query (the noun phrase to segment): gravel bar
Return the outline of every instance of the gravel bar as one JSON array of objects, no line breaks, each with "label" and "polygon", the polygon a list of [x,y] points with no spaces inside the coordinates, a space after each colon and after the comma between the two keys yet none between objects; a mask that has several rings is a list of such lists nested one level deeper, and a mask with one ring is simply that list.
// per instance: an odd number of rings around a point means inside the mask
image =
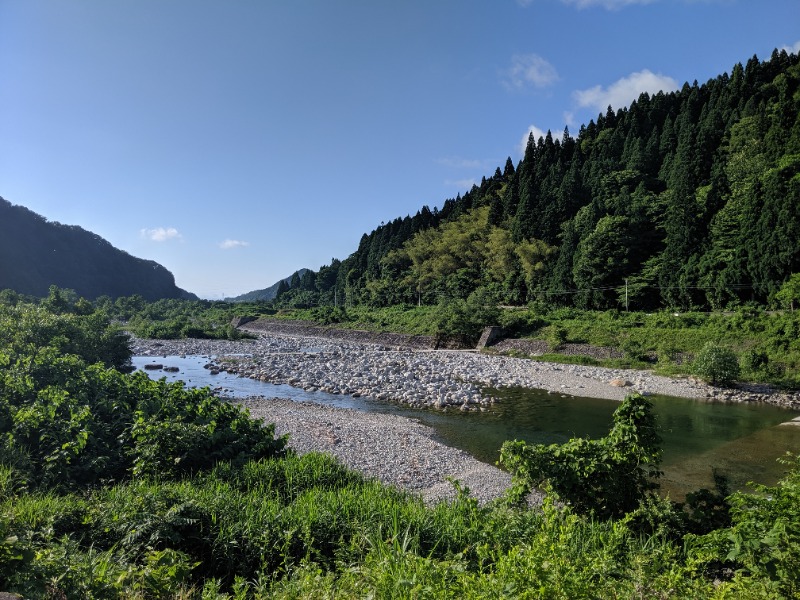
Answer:
[{"label": "gravel bar", "polygon": [[[445,410],[488,410],[495,400],[485,392],[485,388],[518,387],[545,389],[554,393],[619,400],[632,392],[724,401],[764,401],[785,406],[800,407],[798,395],[775,394],[763,389],[722,390],[689,378],[673,379],[643,371],[548,363],[484,353],[424,349],[376,343],[373,334],[365,335],[363,342],[351,334],[347,339],[271,332],[263,327],[253,331],[258,339],[235,341],[199,340],[154,340],[132,339],[133,354],[148,356],[189,355],[210,356],[218,367],[229,372],[275,384],[287,384],[310,391],[318,390],[405,404],[412,407]],[[463,451],[448,447],[433,439],[433,429],[402,416],[371,413],[285,399],[260,397],[241,400],[254,417],[276,425],[277,434],[289,433],[291,447],[300,453],[315,451],[328,452],[353,469],[391,485],[419,494],[429,503],[453,498],[456,492],[447,477],[458,479],[481,503],[500,496],[510,483],[510,476],[497,467],[480,462]]]},{"label": "gravel bar", "polygon": [[290,446],[300,454],[316,451],[330,453],[346,466],[382,482],[420,495],[429,504],[455,498],[455,487],[446,479],[451,476],[470,489],[471,495],[481,503],[500,497],[511,483],[510,475],[498,468],[478,461],[466,452],[443,445],[433,439],[434,429],[404,417],[332,407],[309,402],[300,402],[283,399],[250,398],[241,402],[253,417],[275,425],[277,434],[289,434]]}]

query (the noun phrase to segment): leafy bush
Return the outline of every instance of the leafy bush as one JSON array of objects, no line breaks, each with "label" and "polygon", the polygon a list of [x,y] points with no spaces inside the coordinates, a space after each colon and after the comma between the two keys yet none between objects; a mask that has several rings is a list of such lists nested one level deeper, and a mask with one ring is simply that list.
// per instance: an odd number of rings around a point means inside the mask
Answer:
[{"label": "leafy bush", "polygon": [[660,442],[651,403],[641,395],[629,395],[614,413],[612,428],[607,436],[598,440],[575,438],[563,444],[544,445],[540,444],[530,445],[521,441],[505,442],[501,450],[500,463],[512,473],[516,497],[520,498],[535,486],[547,485],[563,500],[582,512],[591,512],[603,518],[621,515],[634,509],[645,496],[657,487],[655,480],[660,474],[658,468],[661,457]]},{"label": "leafy bush", "polygon": [[533,310],[506,310],[501,312],[499,318],[499,325],[511,335],[518,336],[526,336],[531,334],[545,325],[545,321],[540,318]]},{"label": "leafy bush", "polygon": [[286,438],[274,439],[274,425],[265,425],[252,419],[242,408],[210,395],[207,390],[186,390],[180,385],[158,382],[158,388],[139,402],[134,413],[130,433],[133,445],[129,452],[133,458],[132,473],[137,476],[146,475],[172,478],[208,469],[223,461],[241,465],[250,460],[281,455],[285,452]]},{"label": "leafy bush", "polygon": [[347,312],[344,308],[340,307],[321,306],[311,310],[311,316],[314,321],[323,325],[337,324],[349,320]]},{"label": "leafy bush", "polygon": [[800,457],[782,460],[785,464],[793,466],[787,476],[775,486],[755,486],[755,494],[736,492],[728,498],[732,525],[728,528],[721,528],[701,537],[689,537],[690,555],[695,564],[708,566],[722,562],[737,571],[734,583],[745,583],[750,579],[766,581],[771,592],[770,597],[797,598],[800,594]]},{"label": "leafy bush", "polygon": [[[250,459],[283,454],[287,440],[274,438],[274,429],[251,419],[244,410],[211,395],[208,390],[186,390],[181,383],[152,382],[144,373],[129,375],[106,365],[121,366],[131,357],[126,339],[100,315],[55,315],[40,307],[20,306],[0,309],[0,428],[0,458],[33,488],[76,489],[106,481],[121,481],[135,474],[181,475],[213,466],[218,461],[244,462]],[[87,364],[90,359],[103,362]]]},{"label": "leafy bush", "polygon": [[547,328],[547,340],[550,346],[550,349],[554,351],[560,350],[566,342],[567,338],[567,330],[563,327],[556,325],[552,325]]},{"label": "leafy bush", "polygon": [[659,363],[663,365],[670,365],[677,361],[677,360],[680,355],[680,350],[674,343],[668,342],[659,343],[657,350],[657,358]]},{"label": "leafy bush", "polygon": [[696,356],[693,365],[693,370],[696,375],[714,385],[728,385],[734,382],[740,375],[740,369],[737,357],[734,352],[715,343],[709,341]]}]

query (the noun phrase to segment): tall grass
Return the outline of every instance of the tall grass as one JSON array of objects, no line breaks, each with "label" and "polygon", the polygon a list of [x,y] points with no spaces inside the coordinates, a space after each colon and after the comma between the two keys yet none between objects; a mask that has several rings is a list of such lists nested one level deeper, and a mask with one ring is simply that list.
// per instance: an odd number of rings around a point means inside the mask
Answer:
[{"label": "tall grass", "polygon": [[[587,518],[549,498],[539,510],[516,509],[501,503],[482,507],[463,493],[455,501],[428,507],[417,497],[352,474],[325,454],[252,461],[237,472],[223,465],[204,475],[178,481],[138,480],[81,494],[56,495],[44,493],[6,495],[0,502],[0,588],[35,598],[363,598],[700,598],[777,597],[767,572],[714,582],[713,564],[725,558],[687,553],[683,537],[665,525],[676,518],[671,506],[643,507],[634,515],[603,521]],[[796,486],[785,491],[786,505],[792,509]],[[780,556],[795,557],[795,546],[781,546]],[[714,539],[725,543],[722,530]]]}]

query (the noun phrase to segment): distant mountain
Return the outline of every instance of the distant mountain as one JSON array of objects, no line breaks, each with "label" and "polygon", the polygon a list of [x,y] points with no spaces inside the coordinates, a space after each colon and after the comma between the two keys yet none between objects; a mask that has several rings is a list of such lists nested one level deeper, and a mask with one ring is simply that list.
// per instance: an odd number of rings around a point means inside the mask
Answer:
[{"label": "distant mountain", "polygon": [[298,279],[302,279],[305,274],[310,269],[302,268],[291,275],[283,279],[264,289],[251,291],[241,295],[224,299],[228,302],[243,302],[266,301],[274,299],[281,284],[291,285],[291,281],[296,275]]},{"label": "distant mountain", "polygon": [[23,294],[42,297],[47,295],[51,285],[74,290],[80,296],[91,299],[104,295],[115,297],[137,294],[150,301],[164,298],[178,298],[197,299],[195,295],[176,287],[173,274],[156,262],[134,257],[115,247],[98,235],[78,227],[52,222],[22,206],[14,205],[0,197],[0,289],[11,289]]}]

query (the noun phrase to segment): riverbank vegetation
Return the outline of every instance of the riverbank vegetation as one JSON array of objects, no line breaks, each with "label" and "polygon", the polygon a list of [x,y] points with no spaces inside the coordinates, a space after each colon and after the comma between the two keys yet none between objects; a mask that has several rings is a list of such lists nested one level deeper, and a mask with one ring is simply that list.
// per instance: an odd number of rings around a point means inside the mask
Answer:
[{"label": "riverbank vegetation", "polygon": [[[274,302],[235,303],[165,299],[149,303],[139,297],[101,298],[92,303],[77,297],[72,291],[52,288],[48,297],[40,301],[42,306],[79,313],[98,309],[139,337],[169,339],[189,337],[212,339],[240,339],[250,335],[230,324],[238,317],[296,320],[338,328],[423,335],[456,337],[474,345],[485,326],[501,325],[504,336],[539,343],[538,360],[648,369],[664,375],[696,375],[711,382],[726,385],[739,381],[766,383],[789,389],[800,388],[800,310],[767,311],[750,307],[724,312],[644,312],[611,310],[601,311],[554,307],[535,302],[521,307],[497,307],[484,293],[473,293],[465,300],[445,300],[434,306],[417,305],[292,308],[278,308]],[[0,301],[12,306],[26,299],[5,290]],[[520,350],[516,354],[531,355]]]},{"label": "riverbank vegetation", "polygon": [[[504,336],[538,343],[540,360],[647,369],[666,375],[695,375],[718,384],[729,384],[735,381],[761,382],[791,389],[800,387],[800,311],[769,311],[749,309],[714,313],[661,311],[652,313],[551,308],[535,303],[525,307],[500,308],[481,303],[481,297],[474,295],[465,301],[443,302],[436,306],[398,306],[383,308],[356,307],[347,309],[324,308],[284,310],[269,317],[305,320],[334,327],[428,335],[461,335],[475,342],[483,327],[499,324],[504,330]],[[520,350],[516,354],[529,355]]]},{"label": "riverbank vegetation", "polygon": [[[102,311],[41,305],[0,303],[0,589],[33,598],[221,598],[372,597],[391,598],[492,597],[567,598],[595,597],[776,598],[796,596],[800,565],[800,464],[794,462],[780,485],[727,496],[723,488],[690,496],[683,507],[650,494],[657,481],[658,441],[648,401],[634,395],[621,404],[607,438],[548,447],[509,444],[503,463],[514,473],[516,495],[481,507],[462,490],[455,502],[426,507],[419,498],[363,478],[323,455],[295,456],[271,427],[252,421],[244,411],[202,391],[126,373],[130,355],[125,336]],[[550,491],[543,506],[531,508],[519,502],[522,490],[533,483]],[[542,469],[544,456],[559,456],[558,468]],[[625,481],[603,477],[613,465],[630,467],[615,470]]]}]

